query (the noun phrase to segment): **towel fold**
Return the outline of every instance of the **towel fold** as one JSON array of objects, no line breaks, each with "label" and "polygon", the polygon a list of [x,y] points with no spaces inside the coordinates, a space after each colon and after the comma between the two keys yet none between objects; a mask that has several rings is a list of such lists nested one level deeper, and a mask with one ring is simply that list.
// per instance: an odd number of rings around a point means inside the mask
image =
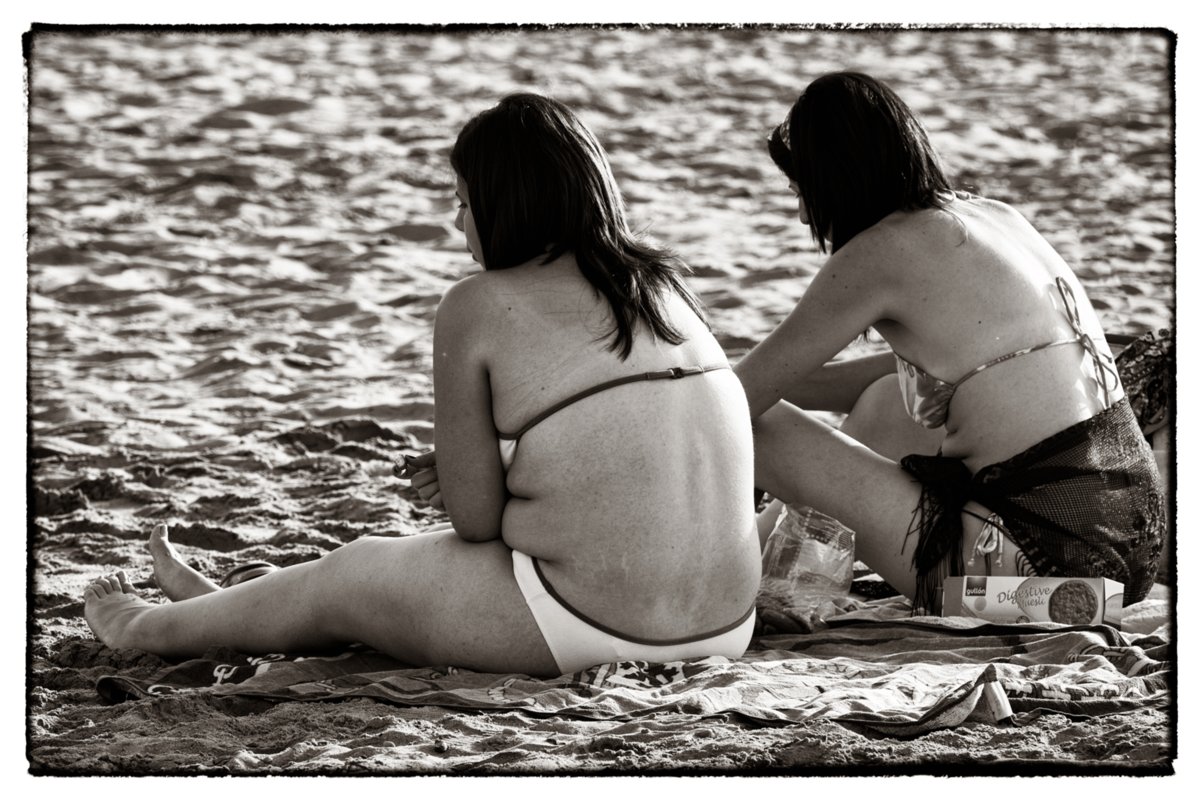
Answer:
[{"label": "towel fold", "polygon": [[1024,724],[1046,710],[1081,717],[1163,706],[1169,703],[1167,641],[1160,637],[1125,634],[1106,626],[995,625],[968,618],[910,617],[908,602],[899,597],[854,604],[812,633],[759,636],[740,660],[711,657],[671,663],[617,662],[550,679],[481,673],[452,667],[409,668],[375,651],[356,646],[331,657],[251,656],[216,649],[200,659],[180,663],[142,680],[117,674],[100,678],[96,689],[108,703],[197,690],[218,698],[281,701],[322,701],[367,698],[402,706],[436,706],[454,710],[520,710],[534,715],[638,721],[669,716],[732,714],[751,722],[801,724],[820,717],[902,739],[967,722]]}]

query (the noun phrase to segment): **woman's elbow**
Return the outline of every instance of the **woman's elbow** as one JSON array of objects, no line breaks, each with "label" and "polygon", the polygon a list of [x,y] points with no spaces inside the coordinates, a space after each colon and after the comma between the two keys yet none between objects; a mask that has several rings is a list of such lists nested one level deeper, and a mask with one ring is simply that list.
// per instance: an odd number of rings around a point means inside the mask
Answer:
[{"label": "woman's elbow", "polygon": [[483,511],[479,508],[463,509],[450,506],[447,510],[453,527],[457,535],[463,540],[473,542],[484,542],[501,538],[501,512]]},{"label": "woman's elbow", "polygon": [[462,482],[451,479],[444,479],[441,484],[441,495],[444,509],[459,537],[466,541],[481,542],[499,538],[501,534],[501,523],[507,499],[504,489],[493,489],[475,482]]},{"label": "woman's elbow", "polygon": [[461,525],[460,523],[452,521],[453,528],[460,539],[470,542],[486,542],[497,539],[501,537],[500,529],[498,527],[482,525]]}]

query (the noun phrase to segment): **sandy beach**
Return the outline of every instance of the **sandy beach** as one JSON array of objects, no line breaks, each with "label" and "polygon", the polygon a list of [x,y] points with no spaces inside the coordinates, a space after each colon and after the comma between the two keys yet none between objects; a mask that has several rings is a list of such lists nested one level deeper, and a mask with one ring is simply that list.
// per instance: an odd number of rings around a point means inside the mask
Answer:
[{"label": "sandy beach", "polygon": [[[30,770],[43,774],[652,772],[682,767],[717,773],[789,771],[830,762],[883,770],[908,764],[971,763],[985,750],[1002,750],[1005,760],[1121,766],[1160,762],[1171,754],[1175,720],[1169,708],[1148,708],[1079,722],[1055,713],[1014,729],[973,723],[907,740],[873,738],[824,719],[796,728],[708,718],[690,725],[658,725],[636,744],[585,744],[591,736],[621,733],[620,724],[392,705],[365,699],[331,703],[284,702],[241,712],[202,694],[106,704],[97,694],[96,679],[115,673],[152,674],[166,664],[153,655],[103,648],[83,622],[81,592],[98,575],[123,567],[148,598],[161,601],[144,541],[153,523],[165,522],[189,563],[215,580],[240,563],[261,559],[283,566],[313,559],[361,535],[408,536],[444,518],[391,475],[392,459],[432,444],[431,334],[443,291],[476,268],[454,226],[454,180],[446,156],[461,124],[507,92],[532,89],[574,106],[606,146],[636,229],[683,256],[721,344],[734,359],[767,334],[795,304],[822,261],[765,149],[765,138],[808,79],[848,67],[882,76],[921,114],[950,172],[962,187],[1008,202],[1033,222],[1074,268],[1109,331],[1134,334],[1175,325],[1176,260],[1170,35],[1156,30],[661,28],[555,28],[547,29],[393,30],[41,30],[30,39],[28,244],[29,510],[27,749]],[[499,738],[521,754],[493,762]]]}]

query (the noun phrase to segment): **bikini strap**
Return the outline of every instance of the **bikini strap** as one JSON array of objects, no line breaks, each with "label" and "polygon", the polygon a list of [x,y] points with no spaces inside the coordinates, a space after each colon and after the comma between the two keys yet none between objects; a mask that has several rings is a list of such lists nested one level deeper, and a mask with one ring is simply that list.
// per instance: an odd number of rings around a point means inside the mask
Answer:
[{"label": "bikini strap", "polygon": [[538,414],[515,433],[498,433],[498,438],[505,440],[518,440],[528,431],[542,421],[571,404],[600,392],[619,386],[635,382],[668,379],[679,379],[712,371],[731,368],[728,362],[700,366],[685,366],[625,376],[604,382],[584,390],[556,403]]},{"label": "bikini strap", "polygon": [[[755,613],[756,605],[752,603],[743,615],[736,620],[715,630],[668,640],[654,640],[623,633],[593,619],[579,610],[560,595],[544,574],[537,558],[530,557],[535,572],[547,594],[571,614],[584,623],[606,634],[635,644],[655,646],[676,646],[707,640],[724,635],[742,626]],[[702,371],[691,370],[691,373],[702,373]]]},{"label": "bikini strap", "polygon": [[1080,342],[1074,338],[1047,342],[1028,347],[1003,355],[974,368],[951,385],[955,389],[962,385],[965,381],[990,367],[1014,358],[1045,349],[1057,346],[1074,344]]},{"label": "bikini strap", "polygon": [[1118,375],[1114,365],[1105,361],[1094,340],[1085,331],[1081,321],[1075,296],[1068,282],[1063,277],[1057,277],[1055,281],[1064,304],[1064,313],[1075,334],[1075,337],[1038,344],[1003,355],[976,367],[952,384],[955,390],[963,383],[984,370],[1007,360],[1041,350],[1057,346],[1075,344],[1080,344],[1092,358],[1096,380],[1104,392],[1106,406],[1111,404],[1111,394],[1120,384]]},{"label": "bikini strap", "polygon": [[1079,343],[1092,358],[1096,381],[1101,387],[1104,393],[1106,407],[1112,404],[1112,393],[1120,386],[1120,378],[1111,357],[1105,362],[1105,356],[1101,354],[1093,338],[1087,334],[1083,327],[1076,298],[1068,282],[1062,277],[1056,277],[1055,282],[1064,303],[1064,311],[1071,326],[1075,332]]}]

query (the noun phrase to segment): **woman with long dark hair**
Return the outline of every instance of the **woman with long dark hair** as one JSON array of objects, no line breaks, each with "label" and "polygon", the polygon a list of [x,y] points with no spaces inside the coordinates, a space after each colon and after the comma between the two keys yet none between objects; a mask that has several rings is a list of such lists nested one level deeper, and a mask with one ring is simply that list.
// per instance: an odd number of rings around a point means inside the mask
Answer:
[{"label": "woman with long dark hair", "polygon": [[447,511],[453,528],[396,539],[362,538],[312,562],[283,569],[223,590],[203,579],[174,555],[162,529],[151,540],[157,578],[174,603],[150,605],[133,594],[122,573],[90,585],[84,615],[99,638],[109,646],[141,648],[164,655],[196,654],[216,644],[251,652],[309,650],[343,642],[363,642],[408,663],[549,675],[616,660],[670,661],[695,656],[741,656],[753,630],[760,561],[754,523],[751,434],[745,396],[673,257],[634,238],[627,225],[621,197],[600,143],[568,108],[543,96],[510,95],[466,124],[451,153],[460,205],[456,224],[483,270],[453,285],[439,305],[434,334],[435,452],[410,459],[406,472],[424,497]]},{"label": "woman with long dark hair", "polygon": [[[828,258],[791,314],[737,365],[754,417],[757,484],[784,502],[812,506],[856,530],[857,555],[922,609],[930,608],[944,576],[962,574],[1104,576],[1124,583],[1126,604],[1142,598],[1152,584],[1161,550],[1165,516],[1163,488],[1153,457],[1130,408],[1097,316],[1070,267],[1022,216],[1004,203],[953,190],[918,119],[889,87],[868,75],[843,71],[811,82],[769,139],[768,150],[797,197],[799,217]],[[870,327],[892,347],[887,354],[835,362],[834,357]],[[810,417],[804,409],[849,413],[839,432]]]}]

